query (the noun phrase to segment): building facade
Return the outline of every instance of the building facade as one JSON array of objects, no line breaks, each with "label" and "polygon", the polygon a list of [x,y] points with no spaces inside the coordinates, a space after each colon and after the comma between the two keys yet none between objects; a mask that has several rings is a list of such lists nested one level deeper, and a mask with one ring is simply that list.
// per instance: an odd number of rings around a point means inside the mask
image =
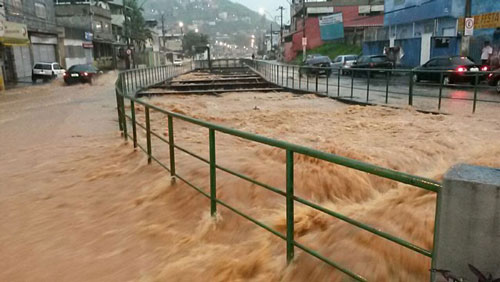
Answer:
[{"label": "building facade", "polygon": [[363,48],[363,54],[380,54],[388,47],[401,47],[401,66],[406,67],[413,67],[424,63],[433,57],[444,55],[453,55],[466,54],[476,61],[480,62],[480,54],[483,43],[488,40],[497,46],[500,42],[500,0],[471,0],[471,13],[476,20],[476,26],[467,51],[462,51],[463,26],[466,0],[447,0],[433,1],[411,0],[385,0],[384,28],[368,30],[365,34],[365,41]]},{"label": "building facade", "polygon": [[[54,5],[52,0],[6,0],[4,3],[4,17],[0,18],[4,38],[1,50],[2,56],[4,77],[7,82],[12,82],[30,80],[31,76],[32,67],[35,62],[59,62],[59,55],[57,51],[58,37],[58,31],[55,19]],[[13,40],[19,42],[12,42],[8,39]]]},{"label": "building facade", "polygon": [[[307,49],[312,49],[320,46],[330,41],[341,41],[350,44],[357,45],[361,45],[363,38],[364,30],[371,27],[379,27],[383,26],[383,16],[384,4],[383,0],[338,0],[336,1],[293,1],[290,7],[291,15],[291,19],[290,32],[284,36],[284,55],[286,61],[293,60],[302,49],[302,38],[307,36]],[[322,31],[321,17],[329,16],[337,14],[342,20],[342,36],[335,40],[333,40],[322,35]]]},{"label": "building facade", "polygon": [[112,31],[111,12],[108,3],[99,1],[97,2],[85,0],[79,2],[67,0],[56,0],[55,10],[57,23],[60,26],[74,30],[85,31],[80,34],[82,38],[70,38],[83,41],[81,48],[86,49],[91,49],[94,63],[99,69],[110,69],[114,67],[114,59],[115,55],[113,46],[114,38]]}]

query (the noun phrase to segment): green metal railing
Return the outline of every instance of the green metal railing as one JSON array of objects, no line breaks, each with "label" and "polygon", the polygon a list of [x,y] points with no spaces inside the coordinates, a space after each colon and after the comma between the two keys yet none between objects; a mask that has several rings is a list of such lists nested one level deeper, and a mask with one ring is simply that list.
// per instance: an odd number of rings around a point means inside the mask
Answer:
[{"label": "green metal railing", "polygon": [[[465,72],[463,79],[470,81],[471,85],[457,84],[451,84],[445,85],[445,78],[452,76],[454,71],[399,69],[371,69],[361,68],[335,69],[323,67],[317,67],[289,65],[273,62],[246,59],[245,64],[251,67],[268,81],[290,89],[313,92],[325,96],[364,103],[409,105],[424,110],[436,110],[441,111],[443,106],[443,100],[452,101],[470,102],[471,113],[476,113],[478,103],[500,106],[500,97],[496,95],[486,95],[478,91],[496,92],[495,87],[482,84],[493,71]],[[455,95],[445,95],[443,88],[452,86],[462,91],[470,91],[470,93]],[[432,75],[440,82],[424,82],[418,80],[425,75]],[[397,96],[397,99],[390,99],[390,95]],[[378,99],[374,98],[375,95],[383,96]]]},{"label": "green metal railing", "polygon": [[[164,67],[160,76],[153,76],[158,72],[157,68],[129,71],[120,73],[116,85],[117,104],[120,129],[125,139],[131,138],[135,148],[139,147],[148,155],[148,163],[154,161],[169,172],[173,181],[178,179],[210,200],[210,211],[212,215],[216,214],[218,205],[222,206],[250,221],[286,241],[286,254],[287,262],[291,262],[295,256],[293,251],[296,247],[335,268],[357,281],[368,281],[365,277],[330,259],[316,250],[310,248],[294,240],[294,206],[296,202],[300,203],[331,216],[425,256],[431,259],[435,256],[434,249],[426,249],[364,223],[300,197],[294,194],[294,154],[300,154],[406,184],[414,186],[422,189],[440,194],[441,184],[433,180],[396,171],[333,154],[235,129],[197,119],[160,108],[134,96],[138,90],[143,89],[169,79],[178,74],[182,70],[189,71],[194,67],[190,65],[183,68]],[[217,133],[222,133],[285,150],[286,154],[286,191],[258,181],[248,176],[219,165],[216,160],[216,139]],[[286,235],[280,232],[235,208],[217,197],[217,183],[216,174],[217,170],[223,171],[286,198]],[[174,118],[208,129],[209,160],[175,144],[174,136]],[[209,194],[183,177],[176,172],[176,149],[209,165],[210,179],[209,183],[210,189]],[[151,129],[150,112],[153,111],[168,116],[168,140]],[[154,156],[151,140],[154,136],[169,146],[170,163],[169,167]],[[150,80],[143,80],[146,84],[139,84],[129,87],[137,73],[141,73],[146,77],[155,77]],[[143,129],[146,135],[146,149],[137,142],[137,126]],[[145,124],[137,122],[136,105],[144,106]],[[125,100],[130,101],[130,115],[125,111]],[[130,120],[132,135],[127,131]],[[436,205],[436,219],[439,211]]]}]

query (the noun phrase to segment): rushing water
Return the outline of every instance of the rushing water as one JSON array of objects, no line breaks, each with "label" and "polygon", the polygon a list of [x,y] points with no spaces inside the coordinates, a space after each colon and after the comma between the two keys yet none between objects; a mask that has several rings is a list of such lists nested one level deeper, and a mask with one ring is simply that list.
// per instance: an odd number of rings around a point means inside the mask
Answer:
[{"label": "rushing water", "polygon": [[[3,137],[4,142],[12,142],[4,153],[5,159],[0,166],[0,175],[5,181],[1,191],[0,212],[4,215],[0,221],[0,281],[350,281],[346,276],[326,264],[296,248],[295,260],[287,268],[285,242],[277,237],[219,205],[216,219],[210,216],[209,200],[178,180],[172,186],[167,172],[157,165],[147,166],[144,153],[132,149],[130,141],[124,146],[115,134],[102,134],[116,128],[112,98],[103,103],[99,95],[112,94],[111,83],[95,87],[79,86],[74,88],[60,87],[52,100],[40,97],[47,118],[57,115],[40,136],[48,137],[47,132],[54,132],[54,138],[34,144],[28,139]],[[439,180],[452,165],[463,162],[500,168],[500,122],[497,116],[480,115],[427,115],[408,109],[350,106],[310,95],[300,96],[283,93],[239,93],[216,96],[171,96],[151,99],[150,102],[169,110],[239,129],[283,140],[404,172]],[[295,154],[295,193],[299,196],[428,249],[432,248],[435,200],[433,193],[332,164]],[[295,239],[371,281],[425,281],[429,278],[430,259],[311,208],[295,203]],[[216,133],[217,163],[279,189],[285,190],[285,154],[283,150]],[[286,229],[285,201],[283,197],[223,172],[217,171],[217,197],[284,234]],[[176,144],[208,158],[208,129],[174,119]],[[209,169],[207,165],[176,150],[176,167],[179,174],[204,190],[209,191]],[[168,138],[166,117],[153,111],[151,115],[152,129]],[[169,165],[168,146],[153,138],[153,154]],[[68,110],[60,113],[49,107],[50,103],[64,103]],[[3,126],[8,126],[17,116],[2,114]],[[25,123],[40,127],[47,120],[32,118]],[[144,123],[144,110],[137,105],[138,120]],[[145,133],[139,129],[139,143],[145,145]],[[90,89],[96,90],[85,99],[81,97]],[[19,113],[16,107],[3,112]]]}]

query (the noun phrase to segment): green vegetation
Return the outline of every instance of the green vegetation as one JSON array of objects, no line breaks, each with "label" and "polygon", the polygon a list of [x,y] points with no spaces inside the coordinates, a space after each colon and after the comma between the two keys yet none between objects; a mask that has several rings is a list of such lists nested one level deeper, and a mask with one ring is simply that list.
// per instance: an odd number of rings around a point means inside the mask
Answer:
[{"label": "green vegetation", "polygon": [[124,33],[125,39],[126,37],[130,44],[133,44],[143,49],[148,39],[152,38],[151,31],[147,28],[143,14],[143,8],[139,4],[137,0],[125,0],[123,3],[126,8],[124,12],[124,15],[126,19],[124,23]]},{"label": "green vegetation", "polygon": [[183,45],[183,49],[186,55],[191,56],[192,56],[196,53],[193,49],[193,47],[204,46],[205,46],[209,43],[209,39],[208,35],[191,31],[190,31],[184,36]]},{"label": "green vegetation", "polygon": [[[307,51],[307,54],[319,54],[324,55],[329,57],[333,60],[336,56],[341,55],[351,54],[355,54],[359,55],[362,49],[360,46],[343,43],[327,43],[323,45],[313,49]],[[296,59],[294,59],[291,63],[297,64],[301,64],[303,60],[302,52],[300,52]]]}]

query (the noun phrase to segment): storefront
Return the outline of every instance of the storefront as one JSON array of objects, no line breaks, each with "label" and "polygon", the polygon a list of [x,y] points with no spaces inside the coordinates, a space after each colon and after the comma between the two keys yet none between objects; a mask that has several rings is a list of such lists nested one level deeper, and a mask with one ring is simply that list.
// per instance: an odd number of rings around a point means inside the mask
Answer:
[{"label": "storefront", "polygon": [[18,23],[6,21],[0,21],[0,62],[2,71],[1,75],[2,77],[0,85],[3,89],[3,81],[11,82],[16,81],[19,79],[26,78],[31,76],[31,59],[28,34],[26,25]]},{"label": "storefront", "polygon": [[48,35],[44,34],[32,33],[30,36],[31,45],[33,57],[33,63],[38,62],[57,62],[56,50],[57,50],[57,35]]}]

